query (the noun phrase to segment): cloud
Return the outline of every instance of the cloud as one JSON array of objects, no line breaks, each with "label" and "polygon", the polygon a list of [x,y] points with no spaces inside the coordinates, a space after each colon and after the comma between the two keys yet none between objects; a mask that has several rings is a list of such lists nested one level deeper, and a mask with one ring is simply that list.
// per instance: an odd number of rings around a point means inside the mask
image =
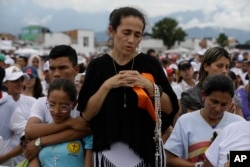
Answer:
[{"label": "cloud", "polygon": [[45,25],[52,20],[52,16],[51,15],[47,15],[47,16],[41,18],[33,15],[31,14],[29,15],[22,20],[22,22],[26,25]]},{"label": "cloud", "polygon": [[[24,5],[29,6],[36,5],[37,9],[41,8],[59,12],[65,9],[70,9],[76,11],[80,14],[84,14],[88,13],[95,14],[107,12],[111,12],[115,8],[123,6],[132,6],[140,8],[145,13],[148,18],[152,17],[161,16],[167,16],[175,13],[182,12],[187,12],[202,11],[202,16],[199,15],[188,18],[189,20],[184,19],[185,16],[180,16],[177,18],[180,24],[184,28],[212,26],[227,28],[235,28],[245,30],[249,30],[250,24],[250,17],[249,13],[250,9],[250,0],[237,0],[239,1],[231,0],[220,1],[216,0],[180,0],[152,0],[148,1],[144,0],[128,0],[124,1],[110,0],[19,0],[18,2],[14,0],[0,0],[0,9],[2,4],[9,3],[10,9],[7,10],[19,9],[16,4],[19,3],[26,4]],[[44,14],[40,15],[34,12],[30,14],[22,20],[25,24],[36,23],[41,25],[47,23],[51,21],[53,14],[52,16]]]}]

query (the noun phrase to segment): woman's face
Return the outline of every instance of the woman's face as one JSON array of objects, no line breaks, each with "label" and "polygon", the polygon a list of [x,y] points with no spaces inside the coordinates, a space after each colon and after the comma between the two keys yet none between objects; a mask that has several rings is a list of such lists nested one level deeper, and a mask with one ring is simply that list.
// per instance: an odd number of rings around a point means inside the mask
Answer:
[{"label": "woman's face", "polygon": [[39,60],[36,58],[35,57],[32,61],[32,66],[33,66],[37,68],[39,68]]},{"label": "woman's face", "polygon": [[191,67],[187,67],[182,70],[180,70],[180,74],[179,74],[183,79],[184,80],[188,80],[193,78],[194,72],[193,68]]},{"label": "woman's face", "polygon": [[75,104],[75,103],[71,101],[68,95],[62,90],[52,90],[49,95],[47,101],[47,105],[49,109],[51,115],[54,122],[55,123],[60,123],[69,118],[70,118],[70,113],[73,108],[74,108]]},{"label": "woman's face", "polygon": [[229,60],[225,57],[224,56],[220,58],[214,62],[209,65],[208,66],[205,62],[204,65],[204,67],[205,71],[209,74],[207,75],[222,74],[228,74],[229,70],[230,64]]},{"label": "woman's face", "polygon": [[119,53],[120,55],[129,56],[137,51],[136,50],[136,49],[141,41],[143,33],[143,27],[144,27],[143,23],[140,18],[132,16],[127,16],[129,17],[122,17],[120,25],[117,28],[117,30],[115,30],[111,27],[109,27],[109,30],[110,36],[113,40],[113,42],[114,46],[113,51]]},{"label": "woman's face", "polygon": [[207,96],[203,95],[202,98],[204,102],[204,105],[205,113],[210,120],[217,120],[222,118],[223,114],[227,109],[227,108],[231,102],[232,101],[232,97],[231,96],[228,92],[214,91],[209,95]]},{"label": "woman's face", "polygon": [[25,79],[23,83],[23,84],[26,88],[30,88],[34,87],[34,86],[36,82],[36,78],[31,77],[30,79]]}]

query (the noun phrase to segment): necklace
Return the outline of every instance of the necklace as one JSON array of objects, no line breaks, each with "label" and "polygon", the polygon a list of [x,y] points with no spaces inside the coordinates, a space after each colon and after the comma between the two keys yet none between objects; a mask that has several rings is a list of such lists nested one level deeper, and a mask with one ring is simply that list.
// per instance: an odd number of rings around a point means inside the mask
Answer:
[{"label": "necklace", "polygon": [[54,157],[53,155],[52,159],[54,162],[54,167],[58,166],[57,165],[57,161],[59,158],[57,156],[57,152],[56,154],[57,148],[56,149],[57,145],[53,145],[55,146],[52,146],[52,150]]},{"label": "necklace", "polygon": [[[123,89],[123,106],[125,110],[127,107],[127,99],[126,101],[127,97],[125,89],[125,86]],[[115,62],[113,58],[112,57],[112,61],[114,69],[116,74],[118,74],[118,70],[117,70]],[[134,66],[134,56],[132,60],[131,70],[133,70]]]}]

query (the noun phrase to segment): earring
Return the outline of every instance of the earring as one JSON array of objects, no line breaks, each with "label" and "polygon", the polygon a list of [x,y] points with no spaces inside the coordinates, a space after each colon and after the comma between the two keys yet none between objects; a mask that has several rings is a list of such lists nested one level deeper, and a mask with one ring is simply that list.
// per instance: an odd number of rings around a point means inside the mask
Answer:
[{"label": "earring", "polygon": [[113,40],[114,39],[110,38],[108,40],[108,46],[113,47]]}]

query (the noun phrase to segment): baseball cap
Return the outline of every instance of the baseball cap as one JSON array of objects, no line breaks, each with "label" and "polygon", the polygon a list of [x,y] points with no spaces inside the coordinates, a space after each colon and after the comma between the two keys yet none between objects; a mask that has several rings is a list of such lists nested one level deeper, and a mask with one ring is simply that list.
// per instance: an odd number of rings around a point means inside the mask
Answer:
[{"label": "baseball cap", "polygon": [[4,62],[6,58],[4,55],[5,54],[0,53],[0,61]]},{"label": "baseball cap", "polygon": [[185,60],[184,60],[180,62],[179,61],[178,68],[180,70],[182,70],[186,68],[187,67],[192,67],[191,63],[189,61]]},{"label": "baseball cap", "polygon": [[32,66],[28,66],[24,67],[22,71],[30,76],[34,78],[37,78],[38,77],[38,73],[36,68]]},{"label": "baseball cap", "polygon": [[167,74],[170,75],[174,73],[174,69],[170,67],[167,67],[166,70]]},{"label": "baseball cap", "polygon": [[28,74],[22,72],[19,67],[15,66],[12,66],[5,69],[5,75],[4,82],[9,81],[14,81],[20,78],[20,77],[24,77],[25,79],[29,79],[29,75],[26,75]]}]

